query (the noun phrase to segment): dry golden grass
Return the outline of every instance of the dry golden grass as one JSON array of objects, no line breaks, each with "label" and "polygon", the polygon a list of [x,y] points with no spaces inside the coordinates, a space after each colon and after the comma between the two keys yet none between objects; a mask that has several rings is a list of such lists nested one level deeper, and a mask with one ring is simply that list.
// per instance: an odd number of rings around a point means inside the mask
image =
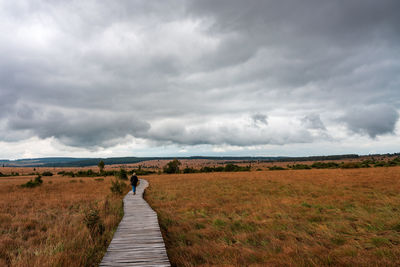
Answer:
[{"label": "dry golden grass", "polygon": [[209,266],[213,265],[226,266],[279,266],[325,266],[329,265],[350,266],[400,266],[400,167],[388,168],[313,170],[301,170],[173,175],[157,175],[146,177],[150,182],[150,187],[146,193],[146,198],[158,214],[169,257],[174,266]]},{"label": "dry golden grass", "polygon": [[[42,178],[44,182],[41,186],[33,188],[20,188],[19,186],[34,177],[20,177],[0,178],[0,266],[95,266],[101,259],[122,216],[122,196],[112,196],[110,189],[110,177],[97,181],[93,178],[65,178],[57,176],[50,178],[46,177]],[[103,234],[90,233],[84,221],[85,215],[96,209],[99,211],[100,218],[106,229]]]}]

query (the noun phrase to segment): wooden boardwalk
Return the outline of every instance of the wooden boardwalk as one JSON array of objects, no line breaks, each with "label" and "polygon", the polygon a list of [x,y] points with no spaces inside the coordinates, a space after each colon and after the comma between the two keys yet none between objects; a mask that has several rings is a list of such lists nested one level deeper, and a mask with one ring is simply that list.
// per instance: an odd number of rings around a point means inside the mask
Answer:
[{"label": "wooden boardwalk", "polygon": [[124,197],[124,216],[120,223],[108,248],[106,253],[99,266],[171,266],[166,251],[164,242],[159,228],[157,215],[143,198],[143,193],[148,184],[146,180],[140,179],[140,184],[136,191],[136,195],[133,195],[132,190]]}]

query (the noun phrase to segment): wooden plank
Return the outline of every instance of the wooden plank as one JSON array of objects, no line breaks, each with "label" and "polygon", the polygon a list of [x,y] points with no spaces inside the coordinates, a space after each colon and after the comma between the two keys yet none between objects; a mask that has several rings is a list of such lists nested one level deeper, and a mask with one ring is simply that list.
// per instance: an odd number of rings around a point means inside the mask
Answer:
[{"label": "wooden plank", "polygon": [[106,253],[99,266],[152,266],[156,267],[165,266],[171,266],[166,251],[165,246],[158,223],[158,219],[157,215],[143,198],[143,194],[148,185],[146,180],[140,179],[140,183],[134,196],[131,190],[124,198],[124,216],[120,223],[108,248]]}]

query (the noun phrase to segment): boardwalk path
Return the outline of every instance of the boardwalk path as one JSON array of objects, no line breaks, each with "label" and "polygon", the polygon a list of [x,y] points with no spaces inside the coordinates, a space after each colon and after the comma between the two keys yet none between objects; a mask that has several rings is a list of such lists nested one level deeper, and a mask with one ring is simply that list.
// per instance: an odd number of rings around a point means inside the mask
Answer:
[{"label": "boardwalk path", "polygon": [[119,225],[103,259],[99,266],[171,266],[167,256],[165,246],[158,223],[157,215],[143,198],[143,193],[148,184],[146,180],[140,179],[140,184],[136,191],[136,195],[133,195],[131,190],[124,198],[124,216]]}]

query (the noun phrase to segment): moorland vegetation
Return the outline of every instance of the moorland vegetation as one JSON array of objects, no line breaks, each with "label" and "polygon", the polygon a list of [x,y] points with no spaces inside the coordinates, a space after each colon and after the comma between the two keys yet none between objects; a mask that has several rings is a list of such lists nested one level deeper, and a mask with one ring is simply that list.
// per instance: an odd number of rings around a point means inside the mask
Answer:
[{"label": "moorland vegetation", "polygon": [[320,169],[272,172],[268,171],[217,173],[173,174],[166,176],[153,175],[147,178],[150,182],[150,186],[145,196],[150,205],[157,211],[168,254],[172,264],[176,266],[267,266],[400,266],[400,167],[388,168]]},{"label": "moorland vegetation", "polygon": [[122,196],[129,191],[124,181],[118,179],[117,190],[113,192],[113,177],[75,179],[63,177],[59,175],[43,177],[38,176],[33,180],[23,176],[3,178],[0,184],[0,266],[97,266],[105,252],[116,228],[123,215],[123,209]]}]

